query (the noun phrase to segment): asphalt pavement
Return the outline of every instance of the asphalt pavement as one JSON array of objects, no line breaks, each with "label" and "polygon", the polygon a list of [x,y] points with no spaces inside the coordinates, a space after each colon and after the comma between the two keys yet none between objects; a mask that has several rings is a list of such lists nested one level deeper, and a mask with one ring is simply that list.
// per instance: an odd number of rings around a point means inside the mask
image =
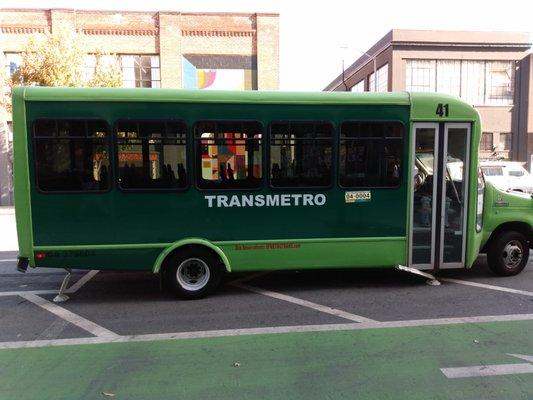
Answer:
[{"label": "asphalt pavement", "polygon": [[[64,271],[53,269],[29,269],[25,275],[16,271],[16,252],[0,252],[0,400],[13,398],[90,399],[106,398],[105,392],[126,399],[146,399],[150,390],[154,398],[233,398],[350,398],[533,399],[533,362],[533,353],[533,288],[533,259],[519,277],[497,278],[488,269],[485,258],[481,256],[471,270],[444,270],[440,275],[441,286],[429,286],[423,277],[392,269],[368,269],[270,272],[262,274],[227,274],[219,291],[206,299],[185,302],[161,290],[158,277],[150,273],[73,271],[68,302],[52,302],[64,276]],[[447,373],[460,375],[459,379],[448,378]],[[525,361],[511,354],[526,356]],[[430,381],[434,392],[427,388]],[[461,374],[479,374],[469,377]]]}]

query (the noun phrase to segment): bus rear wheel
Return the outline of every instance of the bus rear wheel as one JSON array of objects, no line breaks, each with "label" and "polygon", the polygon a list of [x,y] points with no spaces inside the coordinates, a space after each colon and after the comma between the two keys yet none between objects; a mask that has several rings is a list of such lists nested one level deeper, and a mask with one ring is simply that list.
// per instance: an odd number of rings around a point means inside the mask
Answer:
[{"label": "bus rear wheel", "polygon": [[167,261],[165,270],[166,274],[166,280],[169,287],[179,298],[186,299],[198,299],[206,296],[213,292],[219,285],[222,277],[222,270],[218,258],[210,252],[195,248],[189,248],[177,252],[171,255]]},{"label": "bus rear wheel", "polygon": [[521,233],[514,231],[508,231],[500,234],[495,238],[487,253],[487,259],[489,268],[496,274],[500,276],[511,276],[516,275],[522,271],[527,264],[529,256],[529,246],[527,240]]}]

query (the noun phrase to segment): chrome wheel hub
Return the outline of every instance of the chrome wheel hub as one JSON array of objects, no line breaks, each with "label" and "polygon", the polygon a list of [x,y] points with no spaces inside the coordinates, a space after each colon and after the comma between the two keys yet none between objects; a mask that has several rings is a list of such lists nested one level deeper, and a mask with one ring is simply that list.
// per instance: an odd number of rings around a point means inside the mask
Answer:
[{"label": "chrome wheel hub", "polygon": [[502,255],[504,264],[506,268],[511,269],[517,267],[521,262],[523,257],[523,253],[522,248],[519,243],[515,241],[510,241],[505,247]]},{"label": "chrome wheel hub", "polygon": [[181,262],[176,272],[176,277],[179,284],[185,289],[191,291],[196,291],[205,287],[209,280],[210,276],[210,272],[209,268],[205,262],[198,258],[190,258]]}]

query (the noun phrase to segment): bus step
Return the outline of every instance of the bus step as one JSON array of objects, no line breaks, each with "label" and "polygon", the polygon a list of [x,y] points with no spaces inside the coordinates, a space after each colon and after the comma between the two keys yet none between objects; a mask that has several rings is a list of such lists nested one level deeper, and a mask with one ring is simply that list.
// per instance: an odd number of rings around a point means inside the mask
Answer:
[{"label": "bus step", "polygon": [[402,271],[408,272],[417,275],[427,278],[426,284],[433,286],[437,286],[441,284],[440,283],[436,278],[435,276],[426,272],[413,268],[408,267],[401,265],[397,265],[396,268]]}]

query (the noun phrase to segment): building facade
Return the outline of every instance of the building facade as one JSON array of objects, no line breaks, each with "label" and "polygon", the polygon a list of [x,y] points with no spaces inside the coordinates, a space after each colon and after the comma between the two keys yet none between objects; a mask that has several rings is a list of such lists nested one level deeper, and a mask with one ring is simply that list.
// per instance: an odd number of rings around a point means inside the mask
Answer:
[{"label": "building facade", "polygon": [[484,159],[507,159],[528,162],[533,150],[533,56],[530,52],[532,43],[528,33],[392,30],[373,46],[327,86],[325,91],[414,91],[439,92],[458,96],[476,107],[482,118],[483,132],[479,156]]},{"label": "building facade", "polygon": [[[279,15],[266,13],[204,13],[105,11],[90,11],[63,9],[5,9],[0,12],[0,57],[6,75],[13,73],[21,63],[21,54],[30,36],[52,32],[60,26],[76,31],[81,35],[87,48],[85,63],[86,75],[90,76],[94,68],[95,58],[93,54],[98,50],[118,56],[121,65],[124,87],[245,90],[277,90],[279,86]],[[10,129],[10,114],[4,113],[5,125],[0,120],[0,205],[12,205],[12,135]]]}]

